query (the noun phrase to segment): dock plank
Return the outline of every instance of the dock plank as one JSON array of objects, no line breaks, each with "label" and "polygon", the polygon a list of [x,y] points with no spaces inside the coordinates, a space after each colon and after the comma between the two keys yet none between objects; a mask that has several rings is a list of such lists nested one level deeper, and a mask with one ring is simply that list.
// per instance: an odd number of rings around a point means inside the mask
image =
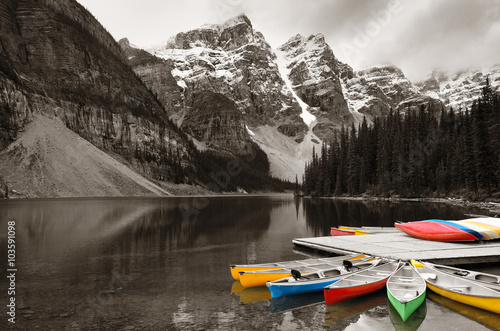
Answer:
[{"label": "dock plank", "polygon": [[395,232],[396,233],[378,234],[359,236],[331,236],[307,238],[296,238],[291,241],[296,245],[338,254],[359,253],[364,253],[376,256],[405,260],[415,259],[429,261],[436,263],[447,264],[497,263],[500,263],[500,240],[472,242],[447,242],[429,241],[416,238],[407,235],[403,233]]}]

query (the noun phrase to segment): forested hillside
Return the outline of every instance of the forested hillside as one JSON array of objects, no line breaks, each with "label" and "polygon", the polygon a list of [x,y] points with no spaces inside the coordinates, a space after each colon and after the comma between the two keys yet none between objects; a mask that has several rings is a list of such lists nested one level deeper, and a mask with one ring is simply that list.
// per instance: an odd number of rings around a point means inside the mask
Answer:
[{"label": "forested hillside", "polygon": [[385,119],[377,118],[370,127],[365,120],[359,127],[343,128],[328,145],[324,144],[321,151],[315,152],[312,160],[306,167],[303,182],[303,190],[305,195],[319,196],[366,195],[411,197],[432,196],[456,196],[474,199],[489,197],[500,197],[500,99],[498,94],[493,92],[488,79],[480,97],[465,111],[443,110],[440,116],[436,116],[422,108],[418,110],[409,110],[404,113],[391,111]]}]

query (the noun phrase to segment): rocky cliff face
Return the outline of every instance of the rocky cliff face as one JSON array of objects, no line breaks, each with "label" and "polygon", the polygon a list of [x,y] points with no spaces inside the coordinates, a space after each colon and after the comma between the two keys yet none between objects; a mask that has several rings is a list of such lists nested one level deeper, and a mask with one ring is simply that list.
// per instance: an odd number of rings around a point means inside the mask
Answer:
[{"label": "rocky cliff face", "polygon": [[400,69],[392,66],[383,66],[355,71],[348,65],[336,59],[332,51],[325,41],[323,35],[319,34],[307,38],[297,35],[279,48],[289,72],[288,75],[292,83],[292,87],[300,98],[310,107],[317,120],[314,132],[322,139],[328,141],[334,131],[342,126],[360,122],[365,116],[370,123],[376,116],[386,116],[391,109],[396,110],[421,109],[421,105],[433,111],[440,110],[442,105],[440,100],[424,94],[409,80],[405,76]]},{"label": "rocky cliff face", "polygon": [[164,107],[169,116],[173,116],[185,107],[183,92],[184,88],[178,85],[176,80],[171,73],[174,68],[174,63],[170,60],[165,60],[154,56],[149,53],[134,46],[126,39],[121,39],[119,44],[128,62],[136,74],[155,95]]},{"label": "rocky cliff face", "polygon": [[353,120],[353,116],[349,111],[348,105],[344,96],[340,77],[352,77],[352,69],[336,59],[332,51],[325,41],[323,35],[319,34],[307,38],[300,35],[297,35],[278,48],[284,62],[293,89],[299,98],[309,106],[311,113],[317,117],[317,123],[313,131],[320,137],[327,140],[333,131],[343,124],[350,124]]},{"label": "rocky cliff face", "polygon": [[[264,125],[271,125],[286,135],[300,141],[307,131],[307,127],[300,118],[301,110],[300,106],[287,89],[275,62],[276,56],[273,51],[260,32],[254,30],[250,21],[244,14],[219,25],[207,25],[192,31],[180,33],[170,38],[166,44],[149,50],[154,55],[174,63],[171,73],[177,81],[178,86],[182,88],[181,95],[186,105],[192,104],[193,95],[200,91],[209,91],[221,94],[235,102],[238,108],[242,112],[245,123],[252,127]],[[141,76],[145,73],[141,69],[134,66],[134,70]]]},{"label": "rocky cliff face", "polygon": [[418,88],[408,80],[400,69],[392,66],[380,66],[358,71],[354,73],[352,78],[343,80],[344,86],[344,90],[351,111],[357,112],[371,121],[378,116],[385,116],[389,113],[390,109],[397,110],[401,108],[401,104],[410,99],[417,103],[421,94]]},{"label": "rocky cliff face", "polygon": [[183,121],[183,127],[186,132],[198,140],[206,143],[209,148],[226,151],[238,155],[246,153],[245,147],[252,143],[242,118],[242,114],[234,102],[221,94],[208,91],[201,91],[193,95],[191,102],[191,109],[186,115]]},{"label": "rocky cliff face", "polygon": [[[130,68],[117,43],[87,11],[74,0],[5,0],[0,3],[0,117],[0,150],[4,148],[16,138],[30,120],[32,114],[39,114],[61,120],[67,127],[99,148],[118,155],[129,162],[134,168],[154,178],[170,178],[174,164],[182,163],[186,176],[195,172],[187,160],[191,157],[192,147],[187,143],[174,125],[168,121],[165,109]],[[173,150],[180,159],[176,160],[167,157]]]}]

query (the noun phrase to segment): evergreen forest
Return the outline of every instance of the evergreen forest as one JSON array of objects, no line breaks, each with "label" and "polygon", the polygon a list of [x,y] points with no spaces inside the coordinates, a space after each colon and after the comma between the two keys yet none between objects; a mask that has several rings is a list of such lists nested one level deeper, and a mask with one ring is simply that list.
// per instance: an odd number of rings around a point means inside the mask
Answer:
[{"label": "evergreen forest", "polygon": [[357,196],[361,195],[410,198],[415,197],[458,197],[473,200],[489,198],[500,198],[500,99],[487,80],[480,97],[466,110],[443,109],[440,113],[432,113],[423,105],[417,110],[409,110],[404,113],[393,111],[385,118],[376,118],[370,126],[365,119],[358,127],[343,128],[328,145],[324,143],[320,151],[314,151],[312,160],[306,165],[302,188],[303,194],[309,196]]}]

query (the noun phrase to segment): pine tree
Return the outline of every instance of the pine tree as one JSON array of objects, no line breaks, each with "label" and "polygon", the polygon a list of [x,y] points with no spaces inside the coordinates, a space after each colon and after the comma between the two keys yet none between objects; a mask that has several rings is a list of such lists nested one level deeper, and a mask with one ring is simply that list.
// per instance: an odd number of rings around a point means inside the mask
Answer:
[{"label": "pine tree", "polygon": [[489,128],[484,114],[491,113],[490,109],[492,108],[491,101],[492,103],[491,95],[485,93],[491,93],[491,88],[484,87],[483,92],[483,98],[474,103],[472,111],[472,130],[475,166],[476,166],[476,181],[478,189],[486,190],[487,195],[490,195],[493,184],[496,181],[495,176],[495,166],[496,164],[493,152],[491,149],[490,142]]},{"label": "pine tree", "polygon": [[[379,131],[377,151],[377,189],[380,194],[386,194],[390,191],[392,183],[391,165],[390,158],[390,143],[388,135],[386,134],[388,126],[388,121],[389,120],[385,119]],[[392,114],[392,109],[391,112],[389,116]]]},{"label": "pine tree", "polygon": [[471,192],[477,191],[476,178],[476,170],[474,159],[474,147],[472,129],[471,119],[467,110],[464,118],[464,122],[462,128],[461,135],[459,143],[463,145],[462,153],[460,157],[460,161],[462,165],[463,172],[465,184],[465,187]]}]

